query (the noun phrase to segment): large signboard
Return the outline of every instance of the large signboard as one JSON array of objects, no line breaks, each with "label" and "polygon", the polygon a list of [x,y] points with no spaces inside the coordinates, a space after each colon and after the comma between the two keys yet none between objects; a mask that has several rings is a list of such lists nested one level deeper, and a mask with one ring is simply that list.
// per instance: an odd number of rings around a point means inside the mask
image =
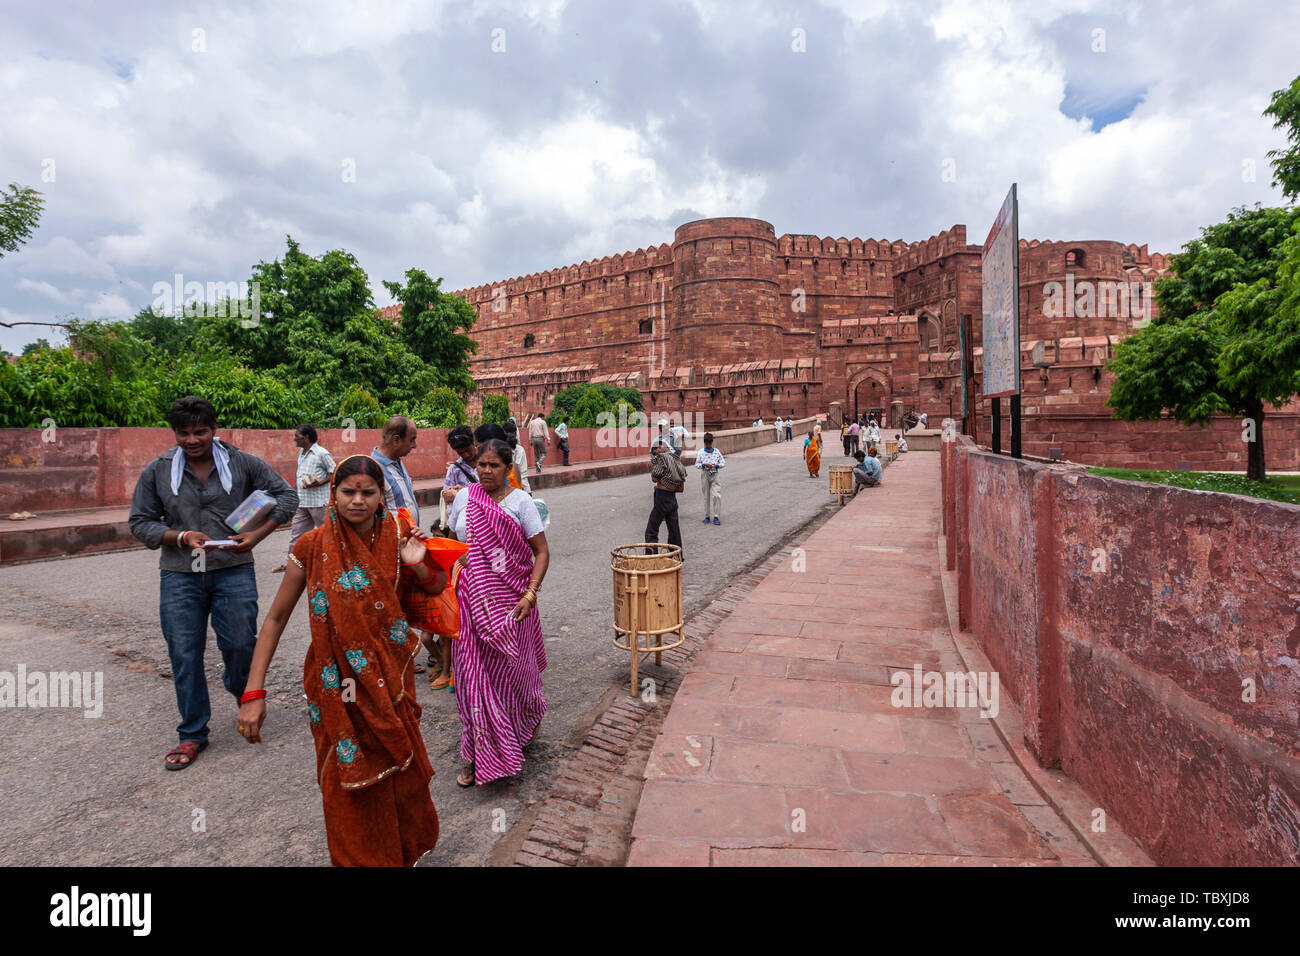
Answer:
[{"label": "large signboard", "polygon": [[982,395],[987,398],[1015,395],[1020,393],[1018,246],[1018,209],[1016,184],[1013,184],[984,244],[982,258],[982,332],[983,366]]}]

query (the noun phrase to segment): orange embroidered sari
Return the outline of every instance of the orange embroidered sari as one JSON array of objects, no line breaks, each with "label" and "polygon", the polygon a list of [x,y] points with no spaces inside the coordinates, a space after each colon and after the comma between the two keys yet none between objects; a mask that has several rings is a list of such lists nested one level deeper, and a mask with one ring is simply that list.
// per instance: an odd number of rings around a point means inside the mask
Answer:
[{"label": "orange embroidered sari", "polygon": [[306,574],[311,643],[305,662],[303,682],[314,741],[331,860],[335,865],[410,866],[437,843],[439,820],[427,787],[433,772],[419,728],[421,709],[415,699],[413,662],[422,645],[404,617],[399,596],[401,566],[397,524],[389,514],[380,515],[373,543],[361,539],[330,507],[328,522],[301,537],[293,550]]}]

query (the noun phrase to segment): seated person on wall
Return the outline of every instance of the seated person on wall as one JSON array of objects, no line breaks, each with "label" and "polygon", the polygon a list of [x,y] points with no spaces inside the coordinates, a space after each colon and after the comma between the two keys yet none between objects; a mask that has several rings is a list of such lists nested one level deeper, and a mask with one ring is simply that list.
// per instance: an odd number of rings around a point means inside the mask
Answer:
[{"label": "seated person on wall", "polygon": [[897,437],[898,453],[900,454],[908,452],[908,448],[906,440],[903,434],[899,433]]},{"label": "seated person on wall", "polygon": [[871,487],[878,486],[883,480],[882,470],[879,462],[872,456],[865,455],[861,450],[853,454],[858,463],[853,469],[854,481],[854,496],[863,487]]}]

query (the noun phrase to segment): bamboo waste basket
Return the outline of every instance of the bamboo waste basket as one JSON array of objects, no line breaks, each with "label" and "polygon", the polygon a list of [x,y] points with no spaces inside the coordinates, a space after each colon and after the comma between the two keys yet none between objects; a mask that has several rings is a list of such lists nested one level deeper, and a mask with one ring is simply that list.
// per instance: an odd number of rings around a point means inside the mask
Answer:
[{"label": "bamboo waste basket", "polygon": [[853,486],[852,466],[844,465],[831,465],[829,471],[829,486],[830,494],[838,498],[838,502],[842,507],[846,496],[852,496]]},{"label": "bamboo waste basket", "polygon": [[[630,696],[638,696],[638,669],[641,655],[654,652],[656,664],[660,664],[662,652],[684,643],[681,581],[682,553],[679,546],[646,542],[620,546],[611,551],[611,567],[613,572],[614,646],[631,654]],[[674,634],[677,639],[669,643],[663,642]]]},{"label": "bamboo waste basket", "polygon": [[885,443],[886,458],[891,461],[898,455],[898,442],[894,439],[887,439]]}]

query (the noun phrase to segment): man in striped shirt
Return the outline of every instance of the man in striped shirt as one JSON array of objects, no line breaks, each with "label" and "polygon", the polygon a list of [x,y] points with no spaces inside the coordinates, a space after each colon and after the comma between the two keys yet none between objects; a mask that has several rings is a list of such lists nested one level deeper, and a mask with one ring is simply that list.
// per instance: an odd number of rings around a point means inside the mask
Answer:
[{"label": "man in striped shirt", "polygon": [[713,447],[714,435],[707,432],[704,436],[705,449],[697,454],[695,467],[701,469],[705,504],[703,523],[708,524],[720,525],[721,503],[722,499],[720,478],[718,472],[726,464],[723,454]]},{"label": "man in striped shirt", "polygon": [[[293,515],[288,549],[290,553],[302,534],[323,524],[327,517],[329,500],[329,484],[336,465],[330,453],[317,443],[318,434],[313,425],[301,423],[294,432],[294,443],[300,450],[298,458],[297,475],[298,508]],[[286,565],[282,562],[272,573],[281,573],[285,571]]]},{"label": "man in striped shirt", "polygon": [[401,507],[407,508],[415,525],[421,528],[419,510],[413,490],[413,481],[401,460],[415,448],[417,440],[417,430],[413,421],[405,416],[393,416],[383,427],[381,444],[373,449],[371,455],[380,465],[385,475],[385,507],[396,519],[396,510]]}]

